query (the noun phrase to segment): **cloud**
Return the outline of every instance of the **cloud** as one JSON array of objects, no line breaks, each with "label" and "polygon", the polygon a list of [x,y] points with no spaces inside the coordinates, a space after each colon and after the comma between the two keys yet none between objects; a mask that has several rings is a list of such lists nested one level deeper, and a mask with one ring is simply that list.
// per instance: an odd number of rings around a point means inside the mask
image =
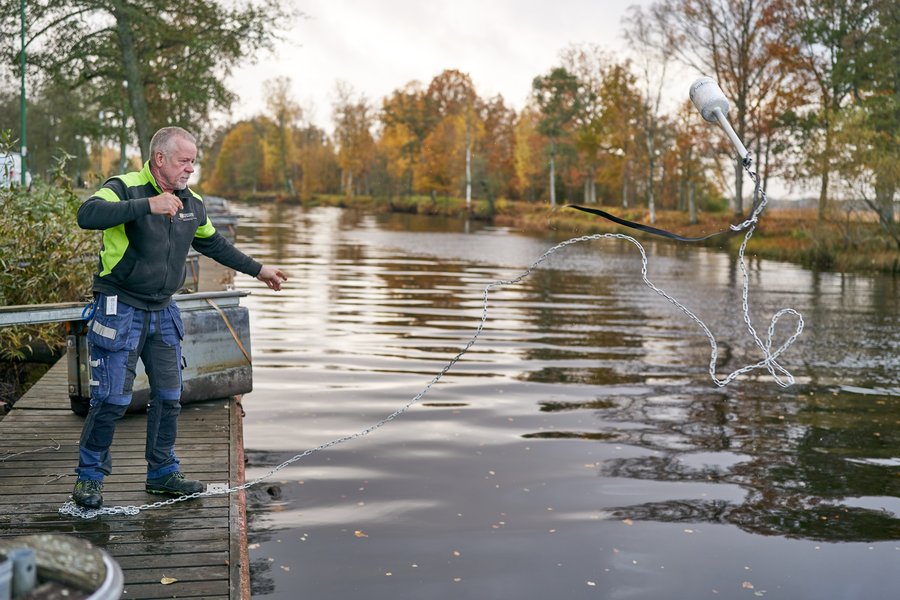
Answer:
[{"label": "cloud", "polygon": [[425,85],[443,70],[453,67],[469,74],[482,98],[502,94],[509,104],[518,109],[527,101],[532,79],[557,64],[560,51],[573,43],[598,43],[616,55],[624,56],[620,22],[628,4],[611,0],[455,0],[451,2],[422,2],[418,0],[307,0],[296,5],[306,16],[297,20],[275,52],[258,57],[257,62],[235,71],[229,82],[241,97],[230,119],[245,118],[265,111],[264,81],[280,76],[290,77],[295,98],[306,109],[308,119],[330,130],[331,105],[337,80],[345,81],[376,104],[385,96],[414,79]]}]

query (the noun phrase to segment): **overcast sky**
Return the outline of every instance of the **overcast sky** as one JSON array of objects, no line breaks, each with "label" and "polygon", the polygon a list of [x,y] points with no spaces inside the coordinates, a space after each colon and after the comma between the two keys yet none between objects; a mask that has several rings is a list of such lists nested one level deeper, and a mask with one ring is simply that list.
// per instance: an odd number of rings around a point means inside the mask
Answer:
[{"label": "overcast sky", "polygon": [[650,0],[350,0],[289,0],[303,13],[274,53],[261,54],[258,61],[234,72],[229,83],[240,96],[231,116],[232,121],[265,112],[264,81],[282,76],[291,78],[294,99],[304,108],[307,119],[331,131],[331,111],[336,81],[343,80],[379,107],[382,98],[414,79],[425,85],[444,69],[454,68],[469,74],[481,98],[501,94],[512,108],[521,109],[528,97],[532,79],[558,64],[560,51],[572,44],[595,43],[618,56],[625,56],[625,45],[621,33],[621,18],[632,4],[650,5]]}]

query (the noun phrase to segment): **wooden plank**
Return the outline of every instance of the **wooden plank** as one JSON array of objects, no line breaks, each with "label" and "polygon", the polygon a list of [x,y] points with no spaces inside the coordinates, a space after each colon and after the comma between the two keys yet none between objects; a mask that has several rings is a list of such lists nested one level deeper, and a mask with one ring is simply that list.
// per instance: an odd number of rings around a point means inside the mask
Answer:
[{"label": "wooden plank", "polygon": [[[134,521],[135,516],[123,514],[103,515],[101,520],[82,519],[57,513],[60,505],[56,502],[46,502],[35,505],[38,509],[22,514],[22,509],[28,505],[7,505],[3,506],[2,524],[13,525],[36,522],[51,516],[54,523],[64,525],[71,523],[84,523],[101,522],[105,528],[116,528],[119,521],[128,522]],[[180,522],[184,520],[212,518],[227,518],[229,507],[227,502],[219,502],[215,505],[207,504],[203,507],[197,503],[203,500],[195,500],[193,508],[180,508],[187,507],[189,503],[184,503],[172,510],[168,507],[161,509],[157,509],[158,514],[166,514],[166,519],[175,522]],[[0,535],[6,532],[0,530]]]},{"label": "wooden plank", "polygon": [[[8,477],[25,476],[33,477],[37,480],[46,479],[60,475],[61,471],[67,471],[61,476],[75,476],[74,465],[72,465],[69,458],[57,459],[48,458],[44,460],[37,461],[31,466],[25,466],[25,461],[11,465],[3,472]],[[221,461],[211,458],[204,460],[196,459],[185,465],[192,475],[203,473],[223,473]],[[139,463],[118,464],[118,460],[115,467],[116,475],[135,475],[142,478],[146,472],[146,464]]]},{"label": "wooden plank", "polygon": [[[251,599],[246,511],[246,497],[244,489],[230,495],[230,528],[232,532],[230,539],[230,572],[229,576],[230,586],[229,592],[231,600]],[[243,417],[243,408],[240,404],[241,398],[237,397],[231,406],[230,421],[230,440],[234,450],[229,455],[229,480],[232,486],[243,484],[245,480],[245,462],[242,421]]]},{"label": "wooden plank", "polygon": [[221,552],[230,553],[229,541],[222,536],[214,540],[193,540],[189,547],[179,544],[169,546],[165,545],[153,545],[149,546],[136,544],[111,544],[106,547],[107,551],[117,558],[121,556],[151,556],[156,557],[174,555],[180,556],[200,552]]},{"label": "wooden plank", "polygon": [[129,568],[130,579],[129,585],[145,583],[158,583],[162,577],[168,577],[176,579],[182,582],[193,581],[228,580],[228,566],[224,563],[218,565],[184,566],[179,560],[170,558],[169,565],[159,565],[151,567]]},{"label": "wooden plank", "polygon": [[197,566],[228,565],[229,552],[221,551],[217,552],[195,552],[175,556],[161,556],[157,555],[149,556],[144,555],[122,556],[116,559],[123,569],[136,569],[155,568],[170,565],[174,560],[180,567]]},{"label": "wooden plank", "polygon": [[66,357],[60,360],[16,402],[15,407],[19,409],[34,408],[69,408],[68,389],[68,370]]},{"label": "wooden plank", "polygon": [[[244,492],[206,497],[142,512],[137,515],[105,515],[88,521],[58,514],[58,507],[71,496],[83,419],[69,411],[66,365],[64,359],[55,366],[17,402],[12,412],[0,421],[0,439],[4,440],[0,456],[0,541],[37,533],[71,534],[109,552],[119,562],[125,577],[126,598],[156,598],[187,597],[238,600],[249,599],[249,567],[247,555],[245,501]],[[243,483],[243,445],[240,409],[233,398],[184,406],[180,417],[177,452],[189,477],[232,485]],[[104,481],[104,502],[105,506],[150,504],[167,497],[148,494],[143,490],[146,471],[144,452],[146,414],[128,414],[119,422],[113,447],[114,473]],[[166,586],[159,582],[164,575],[179,580]]]},{"label": "wooden plank", "polygon": [[[159,496],[149,496],[142,490],[125,492],[104,493],[105,503],[109,506],[143,504],[153,502],[165,497]],[[30,514],[31,503],[20,496],[6,495],[8,496],[0,496],[0,505],[4,505],[3,512],[7,512],[18,506],[20,510],[26,510],[25,514]],[[54,505],[58,508],[67,500],[72,491],[70,487],[65,494],[42,495],[34,499],[34,506],[40,507],[45,504]],[[211,496],[184,502],[197,503],[202,507],[228,506],[229,499],[218,496]],[[172,506],[172,512],[179,511],[186,507],[186,503],[179,503]]]},{"label": "wooden plank", "polygon": [[[9,493],[20,495],[23,491],[21,486],[32,486],[28,493],[55,493],[68,489],[70,492],[75,482],[62,479],[55,481],[47,481],[45,477],[38,477],[26,475],[15,476],[10,475],[0,482],[0,494]],[[216,480],[227,481],[228,473],[222,469],[210,470],[199,470],[183,463],[183,468],[185,472],[202,481]],[[123,474],[122,477],[117,477],[116,482],[108,485],[104,482],[104,490],[115,490],[119,484],[125,483],[132,487],[138,486],[143,489],[146,479],[146,462],[144,468],[145,472],[140,474],[132,473]],[[117,468],[114,475],[119,475]]]},{"label": "wooden plank", "polygon": [[[169,536],[169,530],[176,527],[180,529],[194,531],[212,529],[227,529],[229,525],[228,515],[219,517],[208,516],[203,518],[187,519],[167,519],[164,525],[156,521],[151,522],[152,529],[148,527],[147,523],[134,519],[119,522],[115,527],[110,526],[105,532],[127,533],[132,532],[142,532],[147,538],[155,535],[153,528],[161,535]],[[17,535],[28,535],[39,532],[47,526],[45,522],[34,522],[20,521],[10,523],[3,536],[8,536],[10,531],[19,531],[28,532]],[[54,525],[61,530],[76,531],[82,529],[82,525],[75,521],[55,521]]]},{"label": "wooden plank", "polygon": [[188,582],[179,582],[169,585],[163,585],[158,582],[153,584],[137,584],[133,585],[126,583],[125,590],[127,594],[122,597],[129,598],[156,599],[161,598],[209,598],[215,595],[222,595],[227,597],[228,591],[228,579],[216,581]]}]

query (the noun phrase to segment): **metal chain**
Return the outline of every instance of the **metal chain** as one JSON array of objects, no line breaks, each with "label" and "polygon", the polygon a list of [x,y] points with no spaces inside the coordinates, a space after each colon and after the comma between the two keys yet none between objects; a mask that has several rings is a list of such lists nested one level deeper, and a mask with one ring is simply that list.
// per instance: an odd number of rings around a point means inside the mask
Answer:
[{"label": "metal chain", "polygon": [[51,436],[50,439],[53,443],[53,445],[41,447],[39,448],[26,450],[14,453],[9,453],[4,455],[0,458],[0,462],[3,462],[7,460],[24,454],[40,452],[44,450],[51,450],[58,451],[61,447],[60,443],[53,438]]},{"label": "metal chain", "polygon": [[[423,398],[470,349],[476,342],[483,330],[487,319],[490,292],[494,289],[519,284],[552,255],[571,245],[603,239],[619,239],[632,243],[641,255],[641,276],[645,285],[675,306],[702,330],[710,344],[709,375],[718,387],[724,387],[743,374],[765,367],[779,386],[788,387],[794,383],[794,376],[775,360],[790,347],[802,332],[804,324],[801,314],[792,308],[785,308],[778,311],[770,321],[766,341],[760,340],[749,315],[749,277],[744,258],[746,247],[759,221],[759,217],[767,203],[765,192],[761,190],[759,176],[750,169],[749,161],[744,165],[756,185],[755,193],[760,194],[762,199],[747,221],[730,227],[735,231],[748,230],[738,252],[739,265],[742,272],[742,305],[743,319],[754,341],[763,353],[763,360],[740,368],[720,379],[716,373],[718,347],[715,337],[705,323],[689,309],[668,293],[654,284],[647,276],[648,260],[644,247],[633,237],[617,233],[594,234],[572,238],[557,244],[546,251],[524,271],[512,279],[494,281],[485,287],[482,294],[482,313],[475,331],[463,348],[433,377],[423,389],[399,409],[367,428],[330,441],[305,451],[274,467],[262,476],[237,486],[201,492],[138,506],[113,506],[96,509],[85,509],[69,501],[59,509],[59,513],[88,519],[103,514],[120,514],[135,515],[144,510],[153,509],[197,498],[231,493],[249,488],[267,479],[288,466],[316,452],[366,436],[402,415]],[[786,313],[798,317],[796,331],[773,352],[771,348],[777,322]]]}]

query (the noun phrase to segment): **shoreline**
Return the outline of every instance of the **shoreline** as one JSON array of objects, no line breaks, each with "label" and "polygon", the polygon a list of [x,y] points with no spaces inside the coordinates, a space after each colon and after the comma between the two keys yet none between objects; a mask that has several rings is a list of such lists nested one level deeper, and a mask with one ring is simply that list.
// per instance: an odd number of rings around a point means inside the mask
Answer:
[{"label": "shoreline", "polygon": [[[900,251],[895,240],[867,212],[862,216],[872,218],[851,220],[847,214],[834,212],[832,218],[820,223],[817,218],[817,209],[769,209],[763,213],[747,248],[747,256],[794,263],[810,269],[851,273],[900,275]],[[496,201],[473,200],[469,211],[463,199],[416,196],[386,199],[361,196],[350,198],[333,195],[320,195],[306,200],[270,195],[240,198],[238,202],[260,203],[277,202],[302,205],[307,207],[322,206],[369,210],[380,213],[401,213],[475,220],[533,233],[566,232],[571,235],[590,235],[598,233],[624,233],[646,239],[651,236],[586,213],[566,209],[562,203],[554,211],[544,204],[500,199]],[[728,227],[745,219],[727,212],[697,212],[698,224],[690,224],[688,214],[682,211],[660,210],[652,226],[686,237],[699,237],[718,232],[723,234],[700,242],[689,242],[723,249],[736,257],[746,231],[730,232]],[[621,218],[650,226],[647,208],[624,209],[616,206],[594,205]]]}]

